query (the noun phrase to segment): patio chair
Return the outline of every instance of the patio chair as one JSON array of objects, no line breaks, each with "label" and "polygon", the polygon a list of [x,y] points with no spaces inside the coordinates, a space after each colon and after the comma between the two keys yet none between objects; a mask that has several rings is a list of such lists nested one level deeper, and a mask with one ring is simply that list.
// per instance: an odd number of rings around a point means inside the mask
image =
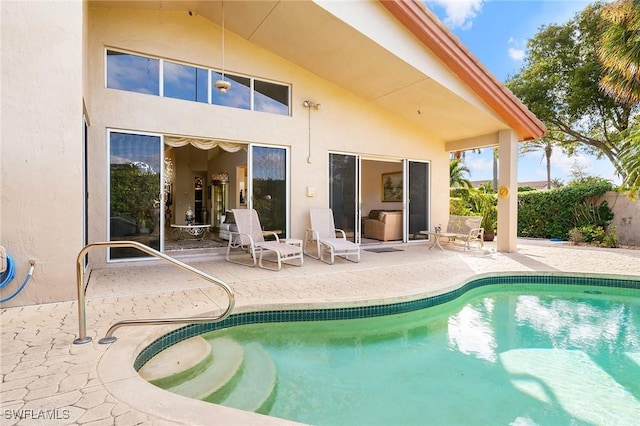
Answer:
[{"label": "patio chair", "polygon": [[[303,253],[301,245],[288,244],[286,240],[279,239],[275,232],[263,231],[256,210],[252,209],[232,209],[238,230],[237,232],[230,232],[229,242],[227,248],[226,260],[230,262],[250,266],[255,266],[257,262],[259,266],[266,269],[277,271],[281,269],[283,262],[297,266],[302,266],[303,262]],[[236,261],[231,258],[231,250],[239,248],[249,252],[253,262]],[[265,252],[270,252],[274,254],[276,258],[277,268],[268,267],[263,264],[263,256]],[[265,241],[264,236],[265,232],[267,234],[272,233],[275,237],[275,241]],[[299,258],[299,264],[291,262]]]},{"label": "patio chair", "polygon": [[[346,235],[343,230],[335,228],[333,213],[331,209],[322,209],[312,208],[310,211],[311,227],[306,230],[303,248],[305,254],[329,264],[333,264],[336,256],[341,256],[348,260],[355,262],[360,262],[360,246],[346,239]],[[310,248],[315,245],[316,249],[315,255],[310,252]],[[327,251],[329,255],[328,259],[324,257]]]}]

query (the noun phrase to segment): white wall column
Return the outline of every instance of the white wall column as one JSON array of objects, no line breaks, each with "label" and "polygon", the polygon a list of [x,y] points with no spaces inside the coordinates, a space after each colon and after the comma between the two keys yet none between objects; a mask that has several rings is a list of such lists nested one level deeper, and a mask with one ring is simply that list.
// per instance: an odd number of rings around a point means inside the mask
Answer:
[{"label": "white wall column", "polygon": [[[498,187],[499,191],[498,202],[497,250],[501,252],[515,252],[517,248],[517,171],[518,149],[518,141],[515,132],[511,130],[498,131],[498,157],[499,161],[498,178]],[[503,189],[508,188],[508,194],[506,197],[507,192]]]}]

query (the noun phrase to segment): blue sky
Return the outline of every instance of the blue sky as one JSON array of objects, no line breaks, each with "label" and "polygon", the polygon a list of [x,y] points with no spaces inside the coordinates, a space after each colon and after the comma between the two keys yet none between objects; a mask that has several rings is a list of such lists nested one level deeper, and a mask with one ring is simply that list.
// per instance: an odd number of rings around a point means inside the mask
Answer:
[{"label": "blue sky", "polygon": [[[542,26],[567,22],[592,2],[575,0],[424,0],[427,6],[462,42],[499,81],[503,82],[522,67],[527,41],[535,35]],[[551,178],[560,178],[566,183],[572,179],[571,169],[576,165],[588,176],[599,176],[620,183],[620,179],[615,175],[614,169],[608,160],[601,160],[581,154],[569,158],[556,148],[551,156],[552,166]],[[518,167],[518,178],[519,182],[546,180],[546,164],[540,151],[520,157]],[[488,149],[479,154],[467,153],[465,163],[471,171],[471,180],[483,180],[492,178],[492,151]]]}]

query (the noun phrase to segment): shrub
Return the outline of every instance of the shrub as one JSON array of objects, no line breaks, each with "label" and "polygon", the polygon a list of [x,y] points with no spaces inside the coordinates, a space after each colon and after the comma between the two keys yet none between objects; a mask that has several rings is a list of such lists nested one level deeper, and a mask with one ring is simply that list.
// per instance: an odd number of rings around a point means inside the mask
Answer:
[{"label": "shrub", "polygon": [[450,198],[450,205],[449,212],[451,215],[455,215],[468,216],[473,214],[471,210],[468,206],[468,200],[463,198]]},{"label": "shrub", "polygon": [[578,228],[572,228],[569,232],[569,241],[576,245],[577,245],[583,242],[583,239],[582,234]]},{"label": "shrub", "polygon": [[610,225],[607,229],[607,231],[602,242],[603,247],[608,247],[615,248],[619,247],[619,238],[616,233],[615,231],[615,227],[614,225]]},{"label": "shrub", "polygon": [[590,179],[573,183],[561,188],[544,191],[535,191],[518,193],[518,235],[522,237],[545,238],[557,238],[566,239],[571,229],[589,225],[601,226],[605,230],[614,216],[606,203],[594,205],[593,200],[612,189],[611,183],[603,179],[590,178]]}]

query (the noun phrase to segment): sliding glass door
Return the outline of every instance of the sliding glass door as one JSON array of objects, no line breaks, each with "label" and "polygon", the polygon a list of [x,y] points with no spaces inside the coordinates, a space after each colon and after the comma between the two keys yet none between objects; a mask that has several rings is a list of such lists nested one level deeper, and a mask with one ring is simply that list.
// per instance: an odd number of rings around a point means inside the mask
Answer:
[{"label": "sliding glass door", "polygon": [[405,195],[405,205],[408,206],[407,223],[408,236],[407,240],[414,240],[425,237],[419,234],[420,231],[429,230],[429,162],[405,160],[405,164],[406,186],[408,190]]},{"label": "sliding glass door", "polygon": [[360,160],[359,156],[348,154],[329,153],[329,203],[333,213],[336,228],[344,230],[349,240],[360,243],[359,208],[359,192]]},{"label": "sliding glass door", "polygon": [[[130,240],[139,242],[157,250],[161,249],[160,245],[162,224],[161,219],[161,173],[162,143],[161,136],[156,135],[110,131],[109,136],[109,219],[108,232],[110,241]],[[137,258],[148,255],[134,248],[110,248],[109,259]]]},{"label": "sliding glass door", "polygon": [[263,230],[275,232],[280,237],[285,238],[289,233],[289,220],[288,216],[289,208],[288,184],[289,168],[289,155],[287,148],[252,145],[249,153],[250,157],[249,162],[251,166],[248,171],[250,184],[250,206],[257,211]]}]

